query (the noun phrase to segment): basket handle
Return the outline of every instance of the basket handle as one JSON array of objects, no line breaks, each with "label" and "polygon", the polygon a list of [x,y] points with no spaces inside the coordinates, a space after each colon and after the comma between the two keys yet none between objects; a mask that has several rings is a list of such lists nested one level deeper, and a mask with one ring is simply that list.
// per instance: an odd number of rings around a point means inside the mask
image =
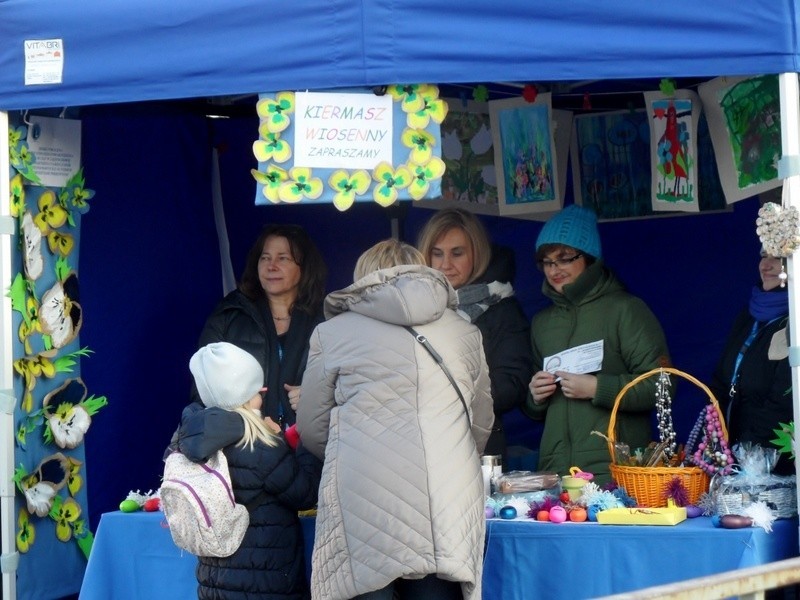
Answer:
[{"label": "basket handle", "polygon": [[616,396],[609,421],[607,437],[607,442],[612,463],[613,463],[616,455],[614,450],[615,442],[615,430],[617,413],[621,400],[627,392],[634,386],[640,382],[656,374],[660,374],[664,372],[670,373],[684,378],[693,383],[704,391],[707,395],[711,403],[715,408],[719,416],[720,424],[724,438],[728,440],[728,433],[721,410],[717,401],[710,389],[700,381],[691,375],[677,369],[669,367],[659,367],[642,374],[638,376],[624,386]]}]

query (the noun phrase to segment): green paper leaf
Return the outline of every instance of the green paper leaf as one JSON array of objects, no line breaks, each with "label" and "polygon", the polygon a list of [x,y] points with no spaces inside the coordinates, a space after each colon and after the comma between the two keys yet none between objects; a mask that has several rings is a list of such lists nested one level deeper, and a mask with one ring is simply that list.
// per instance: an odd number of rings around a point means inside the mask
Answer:
[{"label": "green paper leaf", "polygon": [[794,446],[794,421],[788,424],[784,423],[779,423],[781,429],[774,429],[773,432],[777,435],[776,439],[770,440],[771,443],[778,447],[778,451],[783,454],[788,454],[794,459],[795,455]]},{"label": "green paper leaf", "polygon": [[59,257],[56,261],[55,269],[56,273],[56,277],[58,281],[64,281],[67,277],[72,271],[72,270],[66,258],[64,257]]},{"label": "green paper leaf", "polygon": [[90,555],[94,540],[93,535],[89,529],[85,529],[86,535],[80,537],[76,536],[75,540],[87,560]]},{"label": "green paper leaf", "polygon": [[94,352],[87,347],[85,347],[70,353],[62,356],[53,361],[55,367],[57,372],[72,372],[72,367],[74,367],[77,362],[77,357],[87,357]]},{"label": "green paper leaf", "polygon": [[27,312],[26,307],[26,292],[27,288],[26,281],[20,272],[15,277],[9,289],[7,295],[11,300],[12,309],[21,313],[27,326],[30,327],[30,317]]},{"label": "green paper leaf", "polygon": [[23,464],[19,464],[21,465],[15,469],[13,478],[12,479],[20,492],[24,494],[24,490],[22,488],[22,480],[28,476],[28,473]]},{"label": "green paper leaf", "polygon": [[96,397],[92,395],[81,403],[82,405],[90,416],[96,414],[100,408],[107,406],[108,402],[105,396]]}]

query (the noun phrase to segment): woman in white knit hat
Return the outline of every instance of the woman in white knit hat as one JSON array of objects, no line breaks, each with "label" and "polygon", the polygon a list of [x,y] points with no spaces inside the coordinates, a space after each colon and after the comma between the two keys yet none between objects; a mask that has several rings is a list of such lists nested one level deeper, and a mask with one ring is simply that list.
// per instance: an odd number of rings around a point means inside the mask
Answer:
[{"label": "woman in white knit hat", "polygon": [[[669,363],[667,344],[660,323],[642,300],[630,294],[603,261],[595,214],[590,209],[577,205],[570,205],[552,217],[543,227],[536,241],[536,261],[545,278],[541,292],[554,303],[537,314],[532,319],[531,334],[535,373],[529,384],[530,394],[523,410],[531,418],[545,421],[540,448],[538,469],[568,475],[571,465],[593,474],[598,485],[608,483],[610,458],[606,441],[592,431],[606,432],[616,396],[624,386],[638,375]],[[650,378],[628,391],[621,402],[617,417],[616,438],[634,448],[647,445],[654,437],[651,422],[656,400],[655,392],[656,378]],[[601,368],[593,373],[571,373],[544,365],[544,359],[574,347],[598,341],[602,342],[603,354]]]},{"label": "woman in white knit hat", "polygon": [[[235,553],[225,558],[197,557],[198,599],[232,600],[258,597],[291,600],[306,600],[309,594],[304,565],[303,535],[296,511],[312,508],[316,505],[321,463],[299,446],[296,455],[277,432],[281,429],[271,420],[261,416],[264,373],[258,362],[251,354],[228,342],[217,342],[202,347],[192,356],[189,366],[207,415],[212,417],[211,407],[239,415],[244,434],[238,441],[224,447],[236,502],[246,506],[249,512],[249,526],[241,545]],[[229,426],[231,419],[192,419],[184,420],[178,432],[177,446],[186,456],[202,459],[220,449],[219,440],[231,437],[231,432],[218,430]],[[194,415],[195,405],[187,408],[188,415]],[[195,425],[205,422],[205,427],[198,430]]]}]

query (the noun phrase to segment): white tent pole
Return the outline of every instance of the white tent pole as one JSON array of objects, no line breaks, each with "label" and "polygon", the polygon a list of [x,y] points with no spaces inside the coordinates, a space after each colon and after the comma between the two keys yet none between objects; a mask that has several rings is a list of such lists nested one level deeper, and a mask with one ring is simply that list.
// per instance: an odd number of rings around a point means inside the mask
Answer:
[{"label": "white tent pole", "polygon": [[15,488],[13,483],[14,461],[14,408],[16,402],[13,389],[12,319],[11,302],[7,294],[11,284],[11,239],[16,225],[10,213],[10,173],[9,122],[8,113],[0,111],[0,308],[0,531],[2,542],[0,560],[2,571],[2,599],[7,600],[16,600],[16,570],[19,556],[15,546]]},{"label": "white tent pole", "polygon": [[[783,184],[783,204],[787,207],[794,207],[800,209],[800,91],[797,72],[779,74],[780,109],[782,149],[781,170],[784,177]],[[798,327],[800,315],[800,290],[797,286],[798,282],[798,262],[793,254],[787,260],[789,306],[790,360],[792,376],[793,416],[795,424],[800,424],[800,332]],[[800,481],[800,462],[795,461],[797,480]],[[800,491],[797,492],[799,501]]]}]

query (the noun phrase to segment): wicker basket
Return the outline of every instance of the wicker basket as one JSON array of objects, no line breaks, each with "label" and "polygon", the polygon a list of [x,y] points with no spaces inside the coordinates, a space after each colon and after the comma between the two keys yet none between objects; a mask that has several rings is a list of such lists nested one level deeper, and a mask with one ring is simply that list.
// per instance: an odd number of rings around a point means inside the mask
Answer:
[{"label": "wicker basket", "polygon": [[[665,489],[674,477],[681,477],[688,494],[690,503],[695,504],[703,493],[708,492],[710,477],[699,467],[649,467],[618,465],[611,463],[610,467],[611,475],[618,484],[643,507],[666,507]],[[702,389],[718,412],[723,434],[726,440],[728,436],[726,426],[717,401],[708,387],[695,378],[688,374],[673,368],[665,367],[652,370],[637,377],[622,388],[615,399],[608,427],[608,444],[611,460],[614,460],[616,417],[621,400],[630,389],[640,382],[654,375],[659,375],[663,372],[674,374],[690,381]]]}]

